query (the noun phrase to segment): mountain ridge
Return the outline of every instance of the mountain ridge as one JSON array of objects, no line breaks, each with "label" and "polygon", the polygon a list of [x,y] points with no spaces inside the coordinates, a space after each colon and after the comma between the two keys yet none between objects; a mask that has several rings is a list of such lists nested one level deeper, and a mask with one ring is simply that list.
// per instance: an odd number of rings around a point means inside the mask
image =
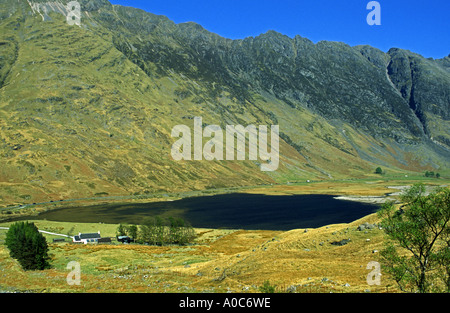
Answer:
[{"label": "mountain ridge", "polygon": [[[0,171],[0,183],[5,190],[0,199],[4,204],[36,199],[70,198],[103,194],[116,195],[252,185],[311,179],[366,177],[379,165],[395,172],[447,169],[450,152],[450,90],[449,57],[430,60],[407,50],[392,48],[387,53],[366,45],[352,47],[344,43],[327,41],[313,42],[298,35],[293,38],[274,31],[245,39],[231,40],[205,30],[201,25],[192,22],[176,24],[168,18],[134,8],[112,5],[107,0],[81,0],[81,26],[68,26],[63,10],[68,1],[1,0],[0,5],[0,110],[0,152],[3,162]],[[171,136],[171,127],[181,124],[191,126],[193,116],[202,116],[205,124],[280,125],[280,169],[273,173],[261,173],[257,161],[226,161],[176,162],[170,158],[170,148],[175,140]]]}]

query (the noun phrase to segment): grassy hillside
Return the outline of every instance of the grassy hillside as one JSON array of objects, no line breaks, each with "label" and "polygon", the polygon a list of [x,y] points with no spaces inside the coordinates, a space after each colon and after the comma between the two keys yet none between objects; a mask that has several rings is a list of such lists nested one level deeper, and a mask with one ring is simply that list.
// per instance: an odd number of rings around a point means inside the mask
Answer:
[{"label": "grassy hillside", "polygon": [[[195,23],[175,24],[167,18],[132,8],[113,6],[106,1],[82,0],[82,23],[81,27],[68,25],[63,14],[66,1],[59,1],[49,4],[45,1],[5,0],[0,3],[0,168],[0,206],[38,203],[52,200],[176,192],[298,181],[372,177],[375,167],[382,166],[389,174],[413,175],[427,170],[444,173],[448,167],[449,151],[446,145],[448,117],[445,97],[448,75],[442,64],[406,53],[395,55],[395,59],[412,58],[418,65],[409,72],[396,63],[389,63],[391,56],[367,47],[350,47],[341,43],[321,42],[315,45],[300,36],[293,39],[274,32],[241,41],[231,41],[206,31]],[[259,161],[173,161],[169,151],[175,139],[171,137],[172,127],[182,124],[191,127],[195,116],[202,116],[204,125],[269,125],[280,125],[280,166],[276,172],[260,172]],[[402,88],[403,77],[408,84],[417,84],[414,107],[424,109],[412,111],[404,97],[396,88]],[[412,83],[402,74],[412,72],[421,79]],[[428,133],[424,133],[420,116],[426,116]],[[395,77],[394,84],[386,76],[387,65]]]},{"label": "grassy hillside", "polygon": [[[133,244],[125,245],[119,243],[95,245],[76,245],[68,243],[49,243],[53,269],[30,272],[23,271],[15,260],[11,259],[5,246],[0,244],[0,262],[3,274],[0,290],[10,290],[44,292],[245,292],[258,292],[265,280],[276,286],[276,291],[281,292],[293,291],[298,292],[363,292],[369,290],[373,292],[397,291],[390,279],[383,277],[381,286],[368,286],[365,278],[370,271],[366,269],[367,263],[377,259],[376,251],[382,247],[382,231],[375,229],[365,233],[355,229],[362,223],[375,221],[373,215],[363,219],[350,224],[332,225],[316,229],[300,229],[287,232],[230,230],[196,229],[198,236],[194,245],[157,247]],[[114,236],[118,225],[65,223],[40,221],[36,223],[39,229],[66,234],[80,231],[89,232],[101,230],[102,236]],[[70,271],[65,268],[70,261],[76,261],[80,263],[82,273],[80,286],[71,286],[67,284],[66,277]],[[352,241],[344,246],[335,246],[330,243],[348,238]],[[5,231],[0,230],[0,240],[4,240]],[[50,242],[53,236],[45,235]]]}]

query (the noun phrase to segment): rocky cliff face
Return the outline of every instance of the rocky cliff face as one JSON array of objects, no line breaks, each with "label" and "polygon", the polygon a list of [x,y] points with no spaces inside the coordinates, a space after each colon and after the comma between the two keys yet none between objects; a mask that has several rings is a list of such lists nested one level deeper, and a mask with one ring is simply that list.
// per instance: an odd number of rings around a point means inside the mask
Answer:
[{"label": "rocky cliff face", "polygon": [[[402,97],[409,105],[410,110],[414,113],[421,124],[424,132],[429,138],[433,138],[440,143],[449,146],[449,130],[448,126],[450,102],[450,86],[449,69],[445,65],[449,57],[439,60],[435,60],[425,59],[419,55],[415,54],[411,52],[398,49],[391,49],[388,53],[390,57],[390,62],[387,68],[390,79],[394,84],[397,90],[401,93]],[[433,126],[437,124],[443,126],[446,130],[440,131]]]},{"label": "rocky cliff face", "polygon": [[[305,107],[329,119],[344,120],[375,135],[391,137],[400,142],[425,135],[427,131],[426,112],[439,116],[448,122],[449,102],[449,76],[442,60],[428,60],[416,54],[399,49],[393,49],[386,53],[371,47],[351,47],[343,43],[322,41],[316,44],[299,36],[291,38],[272,31],[254,38],[231,41],[208,32],[199,25],[192,23],[176,25],[162,17],[153,16],[140,11],[121,8],[116,10],[121,20],[128,23],[120,34],[124,41],[116,46],[127,55],[139,55],[139,62],[155,62],[162,72],[170,69],[194,79],[214,83],[212,94],[227,90],[241,102],[252,101],[251,93],[268,93],[294,107]],[[143,43],[132,35],[136,32],[151,37],[149,41]],[[144,25],[136,25],[133,21],[142,20],[139,13],[149,17]],[[440,141],[447,142],[443,133]],[[104,20],[104,24],[107,28],[108,20]]]},{"label": "rocky cliff face", "polygon": [[[0,182],[10,189],[3,198],[4,203],[39,197],[72,197],[90,195],[142,193],[187,189],[197,189],[298,180],[364,176],[380,165],[394,172],[444,169],[448,166],[450,143],[449,111],[450,95],[449,57],[438,60],[426,59],[410,51],[394,48],[386,53],[369,46],[352,47],[344,43],[323,41],[316,43],[300,36],[290,38],[274,31],[241,40],[230,40],[209,32],[196,23],[175,24],[167,18],[129,7],[114,6],[105,0],[81,0],[81,26],[70,26],[66,21],[67,1],[0,0],[0,152],[2,159]],[[261,173],[256,161],[226,161],[176,162],[170,158],[171,128],[178,124],[191,125],[194,116],[201,116],[205,124],[280,125],[280,169],[274,173]]]}]

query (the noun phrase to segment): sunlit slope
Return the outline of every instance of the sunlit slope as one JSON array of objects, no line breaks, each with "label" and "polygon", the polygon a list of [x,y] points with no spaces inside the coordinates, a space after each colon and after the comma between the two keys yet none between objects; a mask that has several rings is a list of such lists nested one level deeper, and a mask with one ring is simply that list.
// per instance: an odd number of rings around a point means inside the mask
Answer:
[{"label": "sunlit slope", "polygon": [[[70,26],[63,15],[66,2],[24,1],[0,2],[0,187],[0,205],[56,199],[112,195],[123,195],[261,184],[291,181],[370,176],[378,165],[393,171],[420,171],[445,168],[448,161],[448,120],[448,104],[435,104],[440,109],[424,111],[436,136],[432,139],[394,84],[385,77],[389,57],[381,52],[350,47],[344,44],[323,42],[315,45],[300,37],[292,39],[274,32],[241,41],[232,41],[210,33],[193,23],[177,25],[166,18],[131,8],[110,5],[107,1],[82,1],[82,25]],[[263,172],[260,168],[261,161],[173,161],[170,151],[176,139],[171,137],[172,127],[182,124],[193,129],[193,118],[200,115],[205,126],[215,124],[225,129],[226,125],[280,125],[280,164],[276,172]],[[449,75],[439,69],[439,74],[429,78],[444,90]],[[385,60],[376,64],[374,56],[368,57],[369,52]]]}]

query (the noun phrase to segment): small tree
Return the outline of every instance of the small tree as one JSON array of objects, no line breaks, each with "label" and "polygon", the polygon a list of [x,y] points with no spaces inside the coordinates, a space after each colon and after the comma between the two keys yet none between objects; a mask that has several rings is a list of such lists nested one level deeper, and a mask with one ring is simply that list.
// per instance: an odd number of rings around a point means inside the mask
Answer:
[{"label": "small tree", "polygon": [[117,229],[117,236],[126,236],[126,230],[125,226],[124,226],[121,224],[120,223]]},{"label": "small tree", "polygon": [[381,167],[377,167],[375,171],[376,174],[382,174],[383,173]]},{"label": "small tree", "polygon": [[6,235],[6,244],[10,252],[10,257],[17,259],[24,270],[42,270],[50,267],[48,252],[48,246],[45,238],[38,230],[34,223],[24,222],[18,222],[11,225]]},{"label": "small tree", "polygon": [[139,237],[141,241],[147,242],[153,245],[165,245],[167,238],[166,233],[166,229],[164,219],[159,216],[149,217],[145,219],[140,227],[140,232]]},{"label": "small tree", "polygon": [[425,194],[425,188],[423,184],[417,184],[402,194],[401,199],[404,204],[400,209],[396,210],[393,203],[386,203],[378,213],[382,220],[381,225],[390,240],[387,247],[381,253],[383,267],[391,274],[401,289],[422,292],[450,290],[450,249],[450,188],[441,188],[428,195]]},{"label": "small tree", "polygon": [[137,235],[138,229],[136,225],[133,225],[125,226],[121,224],[120,223],[117,229],[117,236],[128,236],[134,239],[138,238],[137,237]]},{"label": "small tree", "polygon": [[147,242],[154,245],[177,244],[183,245],[192,241],[195,237],[195,231],[187,222],[180,218],[172,218],[174,217],[164,218],[160,216],[153,217],[150,217],[144,220],[139,230],[139,241]]},{"label": "small tree", "polygon": [[127,233],[131,238],[136,239],[137,237],[138,229],[136,225],[130,225],[127,229]]}]

